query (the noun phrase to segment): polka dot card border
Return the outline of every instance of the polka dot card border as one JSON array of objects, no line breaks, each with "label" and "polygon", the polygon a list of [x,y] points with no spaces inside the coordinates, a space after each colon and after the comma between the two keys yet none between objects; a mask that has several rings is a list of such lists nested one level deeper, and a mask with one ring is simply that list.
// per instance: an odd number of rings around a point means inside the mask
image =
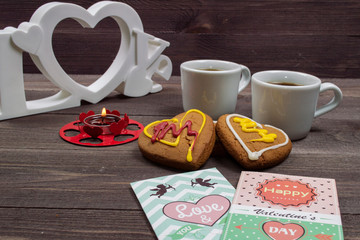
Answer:
[{"label": "polka dot card border", "polygon": [[[263,172],[253,172],[243,171],[239,180],[237,188],[237,192],[233,200],[233,204],[255,207],[266,208],[270,208],[295,211],[310,212],[322,214],[340,215],[336,185],[335,180],[333,179],[317,178],[296,176],[280,174],[275,174]],[[286,206],[269,201],[259,195],[259,188],[267,182],[272,181],[277,180],[298,182],[308,186],[309,188],[313,189],[314,195],[314,199],[306,204],[301,204],[298,206],[291,206],[293,205]],[[270,189],[273,191],[278,191],[275,189]],[[280,196],[284,198],[284,195]],[[291,196],[291,194],[287,194]]]}]

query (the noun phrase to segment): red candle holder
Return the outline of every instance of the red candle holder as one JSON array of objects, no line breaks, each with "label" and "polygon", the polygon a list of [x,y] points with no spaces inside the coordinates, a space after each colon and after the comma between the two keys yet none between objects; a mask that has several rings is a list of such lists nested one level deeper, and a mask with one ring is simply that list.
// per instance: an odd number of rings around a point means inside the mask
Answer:
[{"label": "red candle holder", "polygon": [[110,131],[110,126],[112,123],[116,123],[120,121],[121,120],[120,116],[115,115],[111,114],[107,114],[106,116],[102,116],[101,114],[95,114],[97,115],[93,115],[86,117],[83,121],[83,122],[86,126],[93,127],[98,127],[102,129],[102,134],[112,134],[111,129]]},{"label": "red candle holder", "polygon": [[[123,118],[120,117],[120,113],[115,110],[111,112],[104,108],[101,114],[96,114],[92,111],[85,113],[81,113],[78,120],[67,124],[61,128],[59,133],[62,138],[67,141],[78,145],[89,146],[112,146],[127,143],[137,139],[144,128],[142,124],[131,119],[130,120],[126,113]],[[123,136],[129,136],[131,137],[121,141],[116,140],[118,136]],[[133,130],[126,128],[129,126],[136,126],[138,130]],[[78,132],[73,136],[69,136],[67,132]]]}]

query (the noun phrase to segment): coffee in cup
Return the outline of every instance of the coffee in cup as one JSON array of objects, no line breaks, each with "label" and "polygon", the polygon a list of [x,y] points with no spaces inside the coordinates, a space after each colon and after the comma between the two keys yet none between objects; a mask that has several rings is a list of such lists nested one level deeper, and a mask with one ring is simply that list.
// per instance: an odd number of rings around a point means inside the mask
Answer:
[{"label": "coffee in cup", "polygon": [[250,83],[250,71],[246,66],[227,61],[215,60],[194,60],[182,63],[180,67],[181,73],[181,82],[183,105],[184,110],[187,111],[191,109],[198,109],[211,116],[216,121],[221,115],[228,113],[234,113],[236,107],[238,94]]},{"label": "coffee in cup", "polygon": [[[320,116],[332,110],[338,106],[342,99],[342,92],[337,86],[331,83],[321,83],[320,79],[309,74],[291,71],[274,71],[264,71],[256,73],[252,76],[251,84],[252,90],[252,118],[256,121],[265,124],[270,124],[283,130],[287,133],[291,140],[297,140],[306,137],[311,128],[313,118]],[[333,91],[334,96],[331,101],[324,105],[317,108],[319,93],[329,90]]]}]

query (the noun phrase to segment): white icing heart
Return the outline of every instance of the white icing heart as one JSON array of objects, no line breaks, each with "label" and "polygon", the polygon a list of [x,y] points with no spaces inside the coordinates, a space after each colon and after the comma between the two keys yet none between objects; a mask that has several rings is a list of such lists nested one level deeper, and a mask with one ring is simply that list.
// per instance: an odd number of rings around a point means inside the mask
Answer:
[{"label": "white icing heart", "polygon": [[[265,125],[266,127],[270,127],[278,130],[283,133],[286,139],[285,142],[262,149],[260,151],[256,151],[254,152],[249,149],[231,125],[230,120],[233,117],[237,117],[249,119],[251,120],[251,119],[242,115],[236,114],[231,114],[226,117],[226,121],[227,125],[233,134],[247,153],[250,160],[258,160],[261,155],[266,151],[270,150],[271,149],[275,149],[286,145],[289,141],[289,139],[286,133],[280,129],[274,127],[270,125]],[[262,125],[254,121],[256,123],[256,127],[263,128]]]}]

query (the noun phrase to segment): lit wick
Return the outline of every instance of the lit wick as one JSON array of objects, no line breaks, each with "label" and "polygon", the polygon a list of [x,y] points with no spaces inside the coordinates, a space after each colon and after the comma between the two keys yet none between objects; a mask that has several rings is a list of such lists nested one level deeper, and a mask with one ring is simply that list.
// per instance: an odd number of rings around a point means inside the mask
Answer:
[{"label": "lit wick", "polygon": [[101,113],[101,120],[102,124],[104,124],[104,120],[106,116],[106,109],[104,106]]}]

